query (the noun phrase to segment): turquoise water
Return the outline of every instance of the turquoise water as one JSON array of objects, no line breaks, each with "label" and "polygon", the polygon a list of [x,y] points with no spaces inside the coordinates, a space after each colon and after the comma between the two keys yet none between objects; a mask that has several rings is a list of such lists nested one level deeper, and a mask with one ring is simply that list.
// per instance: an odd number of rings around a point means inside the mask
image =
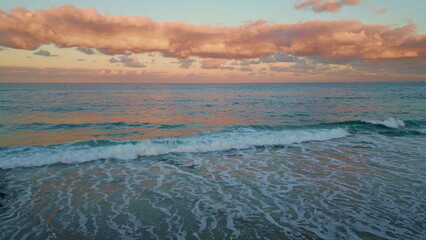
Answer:
[{"label": "turquoise water", "polygon": [[0,239],[311,239],[424,239],[426,235],[426,83],[344,83],[338,84],[133,84],[0,84],[0,192],[7,194],[0,202]]}]

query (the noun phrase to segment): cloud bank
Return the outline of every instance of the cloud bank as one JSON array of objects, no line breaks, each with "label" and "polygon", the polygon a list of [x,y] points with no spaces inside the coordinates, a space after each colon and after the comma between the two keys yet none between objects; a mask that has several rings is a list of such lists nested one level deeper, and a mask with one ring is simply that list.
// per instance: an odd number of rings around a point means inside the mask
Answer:
[{"label": "cloud bank", "polygon": [[[97,50],[102,53],[113,54],[123,54],[127,52],[140,53],[159,51],[168,56],[183,58],[194,56],[209,58],[234,59],[255,58],[279,52],[289,53],[295,56],[346,57],[374,60],[384,59],[422,57],[426,56],[426,35],[417,35],[413,24],[394,29],[388,26],[367,24],[355,20],[335,21],[310,21],[293,24],[269,24],[263,20],[253,22],[240,26],[224,27],[196,25],[183,22],[157,22],[149,18],[139,17],[109,16],[100,14],[94,9],[79,9],[70,4],[61,7],[37,11],[29,11],[24,8],[13,9],[8,11],[0,10],[0,45],[7,47],[22,49],[35,49],[44,44],[54,44],[60,47],[83,47]],[[343,0],[338,2],[357,5],[358,1]]]},{"label": "cloud bank", "polygon": [[[206,75],[202,73],[198,74],[175,74],[172,79],[169,75],[159,72],[149,72],[144,69],[138,68],[130,68],[121,70],[117,69],[98,69],[76,68],[50,68],[18,67],[0,66],[0,82],[44,82],[93,83],[98,82],[103,83],[107,82],[116,83],[138,83],[142,82],[151,83],[185,83],[196,82],[221,82],[225,83],[236,82],[247,82],[248,78],[254,82],[283,82],[283,78],[288,80],[285,82],[299,82],[303,81],[314,82],[328,81],[339,82],[344,82],[348,80],[357,81],[402,81],[424,81],[424,75],[413,74],[409,72],[401,74],[386,71],[387,67],[391,68],[393,64],[384,67],[378,71],[370,72],[359,72],[351,70],[342,70],[334,75],[323,76],[319,75],[323,66],[314,67],[302,69],[270,64],[269,68],[276,75],[270,76],[266,79],[264,75],[255,77],[249,77],[249,74],[255,73],[248,67],[234,70],[247,71],[247,75],[240,75],[234,71],[230,74],[220,78],[213,76]],[[290,78],[286,78],[279,74],[290,74]],[[415,59],[404,59],[410,61]],[[368,66],[370,69],[374,66]]]}]

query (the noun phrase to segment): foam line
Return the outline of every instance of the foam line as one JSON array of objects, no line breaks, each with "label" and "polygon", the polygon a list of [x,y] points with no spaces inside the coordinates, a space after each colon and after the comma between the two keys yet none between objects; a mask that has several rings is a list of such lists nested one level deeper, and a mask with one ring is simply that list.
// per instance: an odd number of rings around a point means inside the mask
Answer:
[{"label": "foam line", "polygon": [[64,144],[53,146],[25,146],[9,147],[0,152],[0,168],[31,167],[59,163],[77,163],[103,159],[113,158],[123,160],[135,159],[139,156],[145,156],[175,153],[186,153],[220,151],[234,149],[245,149],[256,146],[281,145],[311,141],[323,141],[337,138],[341,138],[350,135],[346,129],[339,128],[333,129],[309,130],[281,131],[262,131],[251,129],[240,129],[230,132],[213,133],[209,135],[203,136],[180,138],[175,138],[153,139],[138,141],[107,141],[108,144],[95,144],[91,141]]}]

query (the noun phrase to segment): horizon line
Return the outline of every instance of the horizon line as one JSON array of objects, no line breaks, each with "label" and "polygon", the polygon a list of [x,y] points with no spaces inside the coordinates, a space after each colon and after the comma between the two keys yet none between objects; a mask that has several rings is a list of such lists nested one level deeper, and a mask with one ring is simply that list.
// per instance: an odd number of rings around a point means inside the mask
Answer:
[{"label": "horizon line", "polygon": [[160,85],[183,84],[299,84],[318,83],[322,84],[333,83],[340,83],[344,84],[345,83],[426,83],[426,80],[421,80],[419,81],[369,81],[361,82],[357,81],[341,82],[342,81],[336,82],[331,81],[329,82],[184,82],[178,83],[174,82],[166,83],[168,82],[162,83],[157,83],[153,82],[147,83],[123,82],[119,83],[107,82],[0,82],[0,84],[156,84]]}]

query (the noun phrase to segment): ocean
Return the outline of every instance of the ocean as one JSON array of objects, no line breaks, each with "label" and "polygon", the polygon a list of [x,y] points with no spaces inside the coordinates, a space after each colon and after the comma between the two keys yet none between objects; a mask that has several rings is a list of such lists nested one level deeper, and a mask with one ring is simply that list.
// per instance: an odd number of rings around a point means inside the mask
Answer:
[{"label": "ocean", "polygon": [[6,195],[0,199],[0,239],[332,239],[426,239],[426,82],[414,83],[202,84],[0,84],[0,192]]}]

